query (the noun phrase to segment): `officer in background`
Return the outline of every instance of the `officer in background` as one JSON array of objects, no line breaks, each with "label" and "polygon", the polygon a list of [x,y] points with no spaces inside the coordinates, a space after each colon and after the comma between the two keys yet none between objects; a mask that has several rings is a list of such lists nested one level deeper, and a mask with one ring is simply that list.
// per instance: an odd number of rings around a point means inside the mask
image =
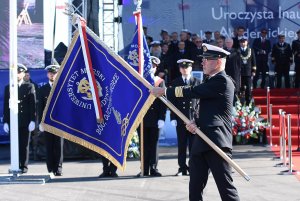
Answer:
[{"label": "officer in background", "polygon": [[[187,146],[190,154],[194,135],[186,130],[185,123],[172,112],[171,113],[171,124],[176,127],[177,134],[178,150],[178,161],[179,169],[175,176],[189,175],[188,174],[189,169],[186,163],[187,153]],[[179,69],[182,76],[175,79],[171,82],[171,87],[184,86],[196,86],[200,84],[200,79],[196,78],[191,75],[193,61],[186,59],[182,59],[177,61],[179,65]],[[181,97],[183,98],[172,99],[170,100],[175,106],[177,108],[187,117],[191,120],[195,120],[199,116],[198,111],[199,113],[199,99],[195,99],[187,98]]]},{"label": "officer in background", "polygon": [[291,46],[287,43],[285,41],[285,36],[283,35],[278,35],[278,43],[274,44],[272,50],[272,62],[275,66],[275,71],[277,74],[277,88],[281,88],[282,86],[282,76],[284,76],[285,84],[285,88],[290,88],[290,79],[289,75],[290,67],[293,61],[292,55],[292,51]]},{"label": "officer in background", "polygon": [[[159,135],[159,130],[164,126],[164,122],[165,118],[166,108],[161,100],[156,99],[150,107],[144,117],[143,122],[143,139],[144,139],[143,143],[144,147],[143,154],[144,176],[151,176],[158,177],[162,175],[157,168],[158,158],[158,154],[157,150]],[[160,63],[160,60],[156,57],[150,56],[152,63],[153,72],[151,73],[155,74],[157,67]],[[155,86],[165,87],[164,80],[156,76],[155,82]],[[136,175],[140,177],[140,174]]]},{"label": "officer in background", "polygon": [[[200,103],[199,118],[196,119],[196,122],[190,121],[187,125],[187,129],[194,134],[198,126],[208,138],[226,154],[231,158],[232,156],[232,133],[231,116],[233,107],[234,85],[231,78],[224,71],[225,68],[226,58],[230,53],[221,48],[207,44],[203,44],[203,67],[204,73],[209,76],[204,82],[197,86],[181,86],[173,88],[162,88],[156,87],[150,90],[152,95],[159,96],[165,95],[169,98],[200,98]],[[203,200],[203,192],[208,180],[209,175],[211,171],[217,186],[220,196],[223,201],[240,201],[238,193],[233,183],[232,172],[230,165],[199,136],[195,135],[193,143],[189,165],[190,165],[189,200],[194,201]]]},{"label": "officer in background", "polygon": [[[44,131],[43,125],[41,123],[39,126],[40,131],[44,132],[45,136],[46,148],[46,160],[47,168],[49,173],[54,172],[52,173],[56,176],[62,176],[63,151],[63,138],[55,135],[51,133]],[[43,115],[43,112],[46,106],[47,100],[50,94],[50,92],[53,86],[54,81],[56,78],[59,67],[58,65],[50,65],[45,68],[46,71],[47,69],[47,76],[49,80],[47,84],[43,85],[39,90],[39,121],[40,123]]]},{"label": "officer in background", "polygon": [[[19,101],[18,108],[18,127],[19,127],[18,131],[19,135],[18,134],[19,144],[19,167],[22,173],[27,173],[28,169],[29,151],[29,144],[30,134],[35,128],[35,124],[36,112],[35,108],[36,98],[36,94],[34,85],[32,83],[24,81],[25,71],[28,69],[22,64],[18,64],[18,72],[17,76],[18,82],[18,97]],[[10,97],[9,86],[8,84],[5,88],[4,99],[4,116],[3,114],[4,130],[5,132],[9,133],[10,115],[9,101]]]},{"label": "officer in background", "polygon": [[225,45],[226,47],[224,49],[229,52],[230,52],[230,56],[229,54],[226,59],[225,71],[227,75],[232,76],[230,77],[234,80],[235,88],[235,92],[234,105],[237,100],[238,95],[239,96],[241,85],[241,63],[240,54],[237,49],[233,48],[233,39],[231,38],[226,38],[225,41]]},{"label": "officer in background", "polygon": [[253,79],[253,88],[256,88],[257,86],[257,82],[261,73],[262,77],[260,78],[262,79],[261,84],[261,88],[263,88],[265,87],[266,75],[269,71],[268,62],[268,56],[271,51],[271,43],[269,39],[267,39],[267,33],[268,33],[267,29],[263,28],[261,31],[261,36],[253,41],[252,47],[255,53],[256,62],[257,68],[256,74]]},{"label": "officer in background", "polygon": [[295,68],[296,75],[295,76],[295,88],[298,88],[299,87],[300,77],[300,28],[297,32],[297,34],[298,38],[292,42],[292,51],[294,56]]},{"label": "officer in background", "polygon": [[237,26],[236,33],[237,34],[234,38],[233,36],[233,48],[238,49],[240,48],[240,40],[246,36],[244,36],[245,32],[245,28],[243,26],[239,26],[238,28]]},{"label": "officer in background", "polygon": [[210,31],[205,31],[205,40],[204,38],[203,43],[210,44],[214,43],[214,40],[212,38],[212,32]]},{"label": "officer in background", "polygon": [[256,69],[256,65],[255,56],[253,49],[248,46],[248,38],[244,37],[240,39],[240,48],[238,49],[241,61],[240,63],[241,65],[241,90],[245,95],[245,101],[248,106],[250,102],[252,97],[252,92],[251,94],[252,88],[252,77],[255,76]]}]

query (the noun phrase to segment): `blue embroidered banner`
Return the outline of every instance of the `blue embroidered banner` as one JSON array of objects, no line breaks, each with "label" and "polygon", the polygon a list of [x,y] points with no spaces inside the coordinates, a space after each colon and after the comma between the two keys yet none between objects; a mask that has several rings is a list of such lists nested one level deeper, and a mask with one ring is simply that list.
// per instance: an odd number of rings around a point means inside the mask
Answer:
[{"label": "blue embroidered banner", "polygon": [[[143,50],[144,64],[143,75],[146,80],[153,86],[154,84],[154,74],[152,71],[152,64],[150,58],[150,53],[144,33],[142,33],[143,41]],[[138,25],[136,25],[136,27],[134,35],[133,40],[130,46],[129,53],[127,60],[127,61],[132,67],[138,71],[139,71],[138,66],[139,59],[138,52]]]},{"label": "blue embroidered banner", "polygon": [[145,87],[140,80],[131,73],[132,69],[121,57],[116,54],[100,41],[98,37],[88,29],[87,32],[88,45],[90,52],[93,68],[95,75],[103,113],[104,122],[97,123],[89,84],[79,37],[78,32],[74,37],[59,72],[45,109],[42,122],[46,131],[50,132],[82,145],[101,154],[110,160],[119,168],[124,170],[126,162],[127,149],[134,132],[145,114],[155,98],[150,95],[148,88]]}]

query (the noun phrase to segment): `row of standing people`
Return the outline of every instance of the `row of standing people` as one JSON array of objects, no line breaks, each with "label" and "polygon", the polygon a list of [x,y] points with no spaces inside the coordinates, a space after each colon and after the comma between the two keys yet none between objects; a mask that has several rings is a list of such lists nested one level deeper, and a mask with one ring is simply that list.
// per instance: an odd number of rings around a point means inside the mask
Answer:
[{"label": "row of standing people", "polygon": [[[235,64],[239,65],[239,69],[235,69],[235,74],[240,74],[238,80],[234,80],[237,82],[237,91],[241,91],[248,94],[246,102],[248,103],[251,98],[251,89],[257,87],[257,82],[261,77],[261,88],[265,88],[268,72],[269,74],[270,65],[274,65],[277,77],[276,88],[282,88],[282,76],[285,76],[285,87],[290,88],[290,80],[289,73],[291,64],[295,61],[295,82],[292,84],[296,87],[299,87],[300,77],[300,30],[297,32],[298,38],[292,42],[292,45],[285,42],[285,35],[278,35],[278,42],[272,45],[270,40],[267,38],[268,30],[263,28],[260,33],[260,37],[255,39],[250,46],[249,41],[245,36],[245,27],[238,27],[236,30],[236,36],[232,38],[233,42],[232,46],[233,50],[237,50],[241,58],[242,62],[246,61],[245,57],[251,58],[251,72],[250,81],[248,70],[243,69],[243,63]],[[161,33],[162,40],[149,42],[152,40],[150,36],[147,36],[147,30],[145,33],[148,39],[148,43],[150,47],[150,54],[161,59],[161,63],[158,68],[158,76],[165,78],[167,86],[173,80],[180,75],[178,64],[175,62],[180,59],[189,59],[194,61],[193,66],[193,70],[202,70],[202,60],[201,56],[203,52],[202,45],[203,43],[212,44],[224,48],[228,48],[225,41],[228,40],[220,35],[220,32],[215,32],[214,35],[216,39],[212,40],[212,32],[209,31],[205,32],[206,39],[202,40],[199,36],[191,34],[186,30],[184,30],[180,33],[179,40],[177,32],[173,32],[170,37],[165,29]],[[241,43],[240,39],[246,39],[246,48],[241,48]],[[272,63],[269,60],[270,55]],[[243,85],[239,84],[243,81]],[[268,84],[272,87],[271,83]]]},{"label": "row of standing people", "polygon": [[[62,176],[63,150],[64,141],[62,137],[57,136],[44,130],[42,124],[40,124],[45,107],[59,69],[59,65],[50,65],[46,67],[48,82],[40,87],[30,79],[30,74],[26,66],[18,63],[18,72],[17,76],[18,82],[18,95],[20,103],[18,105],[19,114],[18,115],[19,127],[18,131],[19,145],[19,168],[22,173],[27,173],[28,171],[29,153],[31,136],[36,127],[44,134],[46,150],[46,164],[48,172],[52,173],[56,176]],[[4,110],[3,118],[4,126],[3,128],[5,132],[9,133],[10,120],[9,101],[9,88],[8,84],[5,88],[4,101]],[[117,167],[104,157],[101,157],[103,164],[103,173],[98,177],[117,177],[116,170],[117,172]]]},{"label": "row of standing people", "polygon": [[[25,72],[27,72],[27,67],[22,64],[18,64],[18,71],[17,75],[18,87],[18,97],[19,101],[18,108],[18,128],[19,150],[19,168],[22,173],[27,173],[28,169],[29,155],[29,145],[31,136],[31,132],[35,130],[36,126],[36,123],[41,122],[41,118],[54,81],[58,70],[58,66],[52,65],[46,67],[48,80],[48,83],[44,85],[39,89],[36,84],[32,83],[29,78],[29,74]],[[46,161],[48,172],[52,172],[56,176],[62,176],[63,146],[63,139],[50,133],[45,132],[46,152]],[[8,84],[5,88],[4,99],[3,119],[4,125],[4,131],[8,133],[10,132],[9,126],[10,124],[10,109],[9,105],[10,93]],[[44,131],[41,125],[39,130]]]}]

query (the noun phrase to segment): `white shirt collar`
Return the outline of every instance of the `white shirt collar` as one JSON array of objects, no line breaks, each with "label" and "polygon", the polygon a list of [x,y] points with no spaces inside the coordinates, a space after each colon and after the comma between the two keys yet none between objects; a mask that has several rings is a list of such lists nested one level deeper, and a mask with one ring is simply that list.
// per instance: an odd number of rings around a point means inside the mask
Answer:
[{"label": "white shirt collar", "polygon": [[186,77],[184,76],[182,76],[183,81],[185,81],[185,78],[189,83],[189,81],[191,77],[191,75],[187,75]]},{"label": "white shirt collar", "polygon": [[53,82],[49,81],[50,88],[51,87],[53,86]]},{"label": "white shirt collar", "polygon": [[21,80],[20,81],[19,83],[18,81],[18,86],[20,87],[24,81],[23,79]]}]

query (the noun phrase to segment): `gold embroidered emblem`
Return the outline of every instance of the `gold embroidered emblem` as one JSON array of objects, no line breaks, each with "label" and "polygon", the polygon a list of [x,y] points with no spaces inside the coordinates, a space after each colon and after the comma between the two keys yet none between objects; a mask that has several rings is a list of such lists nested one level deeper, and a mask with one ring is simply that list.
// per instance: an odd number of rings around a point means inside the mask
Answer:
[{"label": "gold embroidered emblem", "polygon": [[128,126],[129,122],[128,115],[129,117],[129,112],[126,117],[122,120],[121,133],[122,136],[125,136],[126,134],[126,130]]}]

